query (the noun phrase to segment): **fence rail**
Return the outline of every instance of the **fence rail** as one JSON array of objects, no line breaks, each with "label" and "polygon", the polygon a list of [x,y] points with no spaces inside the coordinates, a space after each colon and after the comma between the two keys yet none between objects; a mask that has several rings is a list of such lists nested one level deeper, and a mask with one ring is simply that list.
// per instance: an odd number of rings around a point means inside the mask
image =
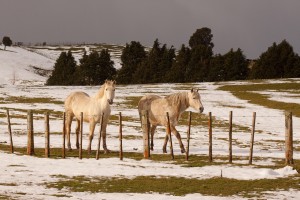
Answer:
[{"label": "fence rail", "polygon": [[[285,115],[285,155],[286,165],[294,165],[293,156],[293,132],[292,113],[288,111]],[[141,122],[143,133],[143,150],[144,158],[148,159],[151,157],[150,153],[150,149],[154,145],[150,143],[151,139],[149,117],[147,110],[141,113]],[[34,132],[33,121],[34,119],[32,110],[28,110],[27,115],[27,155],[34,155]],[[213,133],[217,132],[219,131],[213,131],[213,120],[212,113],[209,111],[208,118],[208,125],[207,129],[209,145],[208,146],[208,161],[213,163]],[[49,112],[44,113],[45,127],[45,157],[50,158],[50,133]],[[232,133],[233,124],[232,120],[233,112],[229,111],[228,138],[228,147],[229,151],[228,160],[229,164],[233,162],[232,156]],[[250,143],[249,160],[249,164],[252,164],[253,156],[254,137],[256,121],[256,112],[253,112],[252,119],[252,125]],[[119,112],[119,117],[118,121],[119,125],[119,156],[120,160],[123,160],[123,127],[122,125],[123,121],[121,112]],[[11,116],[8,108],[6,113],[7,117],[7,121],[10,145],[10,149],[13,154],[14,151],[13,138],[11,124],[10,120]],[[65,121],[67,114],[62,112],[62,158],[66,158],[65,147]],[[189,161],[189,151],[190,135],[192,120],[192,115],[190,111],[188,117],[187,141],[186,160]],[[167,112],[165,116],[168,122],[167,129],[167,133],[166,137],[169,137],[171,159],[174,159],[174,155],[173,148],[169,118],[169,114]],[[82,148],[83,126],[83,119],[84,113],[81,113],[80,124],[80,128],[79,153],[78,157],[82,160]],[[100,129],[98,138],[98,142],[96,154],[96,159],[98,160],[100,156],[100,147],[103,117],[102,113],[100,120]],[[234,116],[238,118],[242,116]]]}]

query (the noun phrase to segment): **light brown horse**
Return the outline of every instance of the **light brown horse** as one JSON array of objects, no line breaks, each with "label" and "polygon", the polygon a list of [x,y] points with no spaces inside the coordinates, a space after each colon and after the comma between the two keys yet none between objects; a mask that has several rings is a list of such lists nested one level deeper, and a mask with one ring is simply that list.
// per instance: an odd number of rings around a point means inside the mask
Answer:
[{"label": "light brown horse", "polygon": [[75,116],[77,122],[76,131],[76,144],[77,150],[79,147],[79,139],[80,117],[80,113],[83,112],[83,119],[85,122],[89,122],[89,139],[88,152],[91,153],[91,145],[94,133],[95,125],[100,122],[101,116],[104,113],[102,129],[102,133],[103,147],[106,154],[108,151],[106,144],[106,129],[111,111],[110,105],[112,104],[115,96],[115,89],[116,83],[113,81],[106,80],[104,84],[103,84],[98,92],[95,96],[91,97],[87,94],[83,92],[73,92],[66,98],[65,103],[66,121],[65,123],[66,127],[67,143],[68,149],[71,150],[70,133],[72,121],[74,116]]},{"label": "light brown horse", "polygon": [[[165,126],[167,131],[167,123],[166,112],[169,112],[170,126],[171,132],[175,135],[179,142],[182,154],[186,151],[183,144],[181,140],[181,136],[174,126],[176,126],[181,115],[187,108],[191,107],[198,111],[199,113],[203,113],[204,108],[202,104],[200,95],[196,89],[189,90],[191,91],[172,94],[165,97],[161,97],[156,95],[147,95],[141,98],[138,104],[138,108],[140,116],[142,110],[147,110],[149,114],[149,120],[151,127],[151,150],[153,150],[153,138],[156,127],[160,125]],[[165,139],[163,148],[163,152],[166,153],[166,146],[169,138],[168,135],[168,130]]]}]

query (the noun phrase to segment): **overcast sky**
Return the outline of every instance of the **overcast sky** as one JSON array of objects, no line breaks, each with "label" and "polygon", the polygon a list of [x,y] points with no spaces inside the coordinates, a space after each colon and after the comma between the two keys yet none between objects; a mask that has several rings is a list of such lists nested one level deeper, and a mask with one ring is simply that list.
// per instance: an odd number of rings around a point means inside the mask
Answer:
[{"label": "overcast sky", "polygon": [[293,46],[296,53],[300,54],[300,0],[0,0],[0,38],[5,35],[10,36],[13,41],[32,42],[88,42],[123,44],[133,41],[138,41],[147,46],[151,46],[157,37],[162,44],[166,43],[169,47],[173,44],[177,49],[183,44],[187,44],[190,37],[198,28],[207,27],[212,30],[214,47],[214,52],[223,54],[232,49],[241,48],[247,58],[256,58],[275,42],[280,43],[284,38]]}]

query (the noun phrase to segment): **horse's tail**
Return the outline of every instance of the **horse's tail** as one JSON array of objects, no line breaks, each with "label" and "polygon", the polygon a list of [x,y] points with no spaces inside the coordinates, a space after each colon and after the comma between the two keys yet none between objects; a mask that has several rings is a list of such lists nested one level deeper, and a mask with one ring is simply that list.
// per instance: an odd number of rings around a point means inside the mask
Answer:
[{"label": "horse's tail", "polygon": [[138,111],[140,120],[141,128],[142,126],[142,114],[141,114],[143,107],[143,98],[145,97],[142,97],[138,103]]}]

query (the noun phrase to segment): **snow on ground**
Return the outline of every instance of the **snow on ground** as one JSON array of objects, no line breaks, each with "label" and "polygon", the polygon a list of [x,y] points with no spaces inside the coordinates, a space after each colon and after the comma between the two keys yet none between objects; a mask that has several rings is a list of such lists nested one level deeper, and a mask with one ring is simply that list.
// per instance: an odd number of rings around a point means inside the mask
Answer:
[{"label": "snow on ground", "polygon": [[[168,176],[192,178],[205,179],[220,176],[221,169],[224,177],[248,180],[268,178],[271,179],[279,177],[284,177],[298,173],[290,167],[275,170],[269,169],[261,169],[249,167],[237,167],[224,165],[218,166],[212,166],[188,168],[166,163],[159,163],[148,160],[137,161],[125,158],[122,162],[118,158],[100,159],[98,162],[93,159],[86,159],[80,160],[72,158],[58,160],[42,158],[38,159],[30,156],[21,156],[3,153],[0,153],[1,159],[6,161],[0,163],[0,175],[1,179],[0,190],[0,194],[4,192],[8,194],[16,194],[26,191],[27,195],[24,199],[37,199],[41,198],[50,200],[52,195],[64,194],[75,197],[73,199],[84,199],[103,198],[103,194],[92,194],[84,193],[81,198],[78,193],[72,193],[43,188],[41,184],[57,180],[56,175],[74,176],[103,177],[123,177],[132,178],[136,176]],[[200,198],[204,198],[202,195],[194,194],[190,196],[180,197],[175,197],[164,195],[154,194],[144,195],[145,197],[167,199],[181,199]],[[143,195],[129,194],[106,194],[106,199],[117,199],[121,197],[128,199],[140,199]],[[17,187],[9,187],[4,184],[18,183]],[[205,197],[208,199],[226,199],[217,197]],[[27,189],[29,183],[31,183],[29,189]]]},{"label": "snow on ground", "polygon": [[[40,184],[57,180],[52,175],[80,176],[115,177],[154,176],[177,176],[191,178],[205,179],[220,175],[222,170],[223,177],[246,180],[267,178],[272,179],[296,174],[297,172],[289,167],[277,169],[261,168],[256,168],[252,166],[244,166],[224,165],[188,168],[175,165],[170,162],[157,162],[146,160],[137,161],[125,158],[121,162],[117,158],[101,159],[97,161],[93,159],[81,159],[71,158],[55,160],[8,154],[0,151],[0,194],[7,195],[21,199],[57,199],[52,196],[66,192],[46,188]],[[233,110],[233,123],[245,127],[251,127],[253,111],[257,113],[256,130],[254,150],[254,165],[274,165],[274,160],[284,158],[284,111],[272,109],[250,104],[246,101],[238,99],[230,93],[223,91],[217,90],[218,85],[211,83],[197,83],[193,84],[162,84],[117,86],[115,103],[112,107],[112,115],[117,115],[120,111],[124,117],[131,117],[123,122],[123,133],[124,137],[123,144],[124,151],[138,152],[142,154],[143,150],[138,112],[135,107],[128,107],[127,102],[133,98],[138,98],[146,94],[155,93],[163,96],[175,92],[181,91],[185,88],[195,87],[200,88],[200,92],[205,109],[203,115],[207,115],[210,111],[219,121],[228,121],[229,111]],[[5,99],[9,97],[39,97],[63,101],[70,92],[81,89],[91,95],[95,94],[100,86],[62,87],[55,86],[51,87],[41,85],[47,78],[36,75],[27,66],[32,65],[45,69],[51,69],[54,63],[50,53],[42,52],[48,56],[42,55],[16,47],[8,47],[8,51],[0,51],[0,98]],[[199,194],[190,194],[183,197],[177,197],[159,194],[143,194],[67,193],[73,197],[67,199],[142,199],[146,198],[167,199],[229,199],[220,197],[206,197]],[[4,114],[6,108],[11,108],[11,115],[26,115],[26,109],[38,110],[45,109],[62,112],[63,104],[55,104],[50,102],[40,103],[0,103],[0,114]],[[208,132],[206,126],[192,126],[190,154],[203,155],[208,155]],[[247,157],[249,153],[250,132],[245,131],[233,131],[233,155]],[[213,131],[213,155],[228,155],[228,130],[216,127]],[[26,129],[27,125],[26,118],[11,118],[12,125],[14,145],[23,147],[27,145]],[[118,120],[112,120],[108,127],[107,141],[109,149],[117,151],[119,147],[118,132]],[[269,199],[287,199],[296,198],[300,195],[300,191],[273,191],[265,197]],[[286,93],[279,93],[272,91],[266,91],[271,98],[279,101],[299,103],[296,96]],[[165,133],[163,128],[158,128],[154,141],[155,145],[154,153],[162,153],[163,138]],[[62,122],[59,117],[50,115],[50,132],[62,132]],[[34,133],[44,133],[43,114],[35,114],[39,119],[34,120]],[[4,116],[0,120],[0,142],[8,141],[6,120]],[[293,117],[294,129],[294,140],[300,141],[300,118]],[[50,139],[52,147],[61,147],[61,134],[53,134]],[[35,147],[44,147],[44,139],[43,134],[36,134],[35,139]],[[88,136],[88,124],[84,124],[83,147],[87,148]],[[187,126],[181,123],[178,127],[185,144]],[[180,154],[178,142],[173,138],[175,157]],[[14,71],[20,80],[13,86],[11,80]],[[234,161],[234,163],[247,164],[247,160]],[[95,137],[92,148],[95,149],[97,135]],[[299,159],[300,155],[294,152],[294,158]],[[74,149],[74,133],[71,141]],[[23,196],[18,194],[26,191],[27,195]],[[233,84],[244,84],[244,82],[234,82]],[[126,138],[126,136],[137,137],[134,139]],[[10,183],[16,183],[16,186],[9,186]],[[300,82],[299,78],[292,81]],[[299,141],[294,146],[299,147]],[[237,197],[230,197],[236,199],[242,199]],[[98,125],[95,134],[99,129]]]},{"label": "snow on ground", "polygon": [[[0,50],[0,67],[1,73],[0,80],[0,84],[8,84],[6,83],[12,84],[15,80],[16,84],[21,81],[24,82],[30,81],[31,82],[39,82],[37,83],[45,82],[46,78],[33,73],[33,66],[44,69],[51,69],[54,65],[54,61],[43,56],[33,53],[21,48],[17,47],[7,47],[7,51]],[[0,46],[0,49],[3,49],[3,46]]]},{"label": "snow on ground", "polygon": [[270,96],[270,98],[268,99],[280,102],[293,103],[300,104],[300,98],[299,94],[295,94],[286,92],[267,91],[262,91],[264,92],[257,92],[257,93]]}]

